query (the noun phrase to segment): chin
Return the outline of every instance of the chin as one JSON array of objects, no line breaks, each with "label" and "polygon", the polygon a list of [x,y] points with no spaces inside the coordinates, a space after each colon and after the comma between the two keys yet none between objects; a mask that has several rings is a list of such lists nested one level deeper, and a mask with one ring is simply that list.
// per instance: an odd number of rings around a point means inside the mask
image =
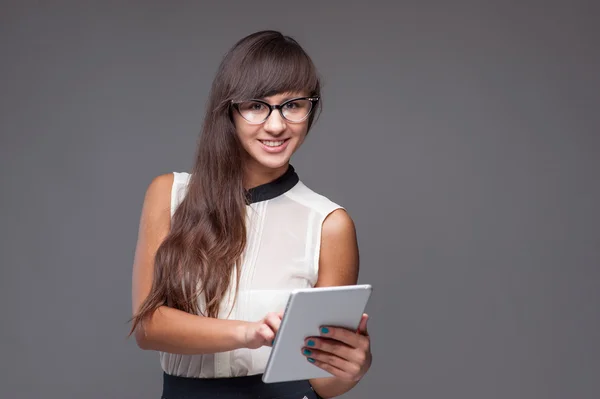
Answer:
[{"label": "chin", "polygon": [[279,169],[285,167],[291,158],[287,156],[275,157],[274,156],[268,157],[261,156],[259,157],[253,157],[256,162],[260,165],[266,168],[271,169]]}]

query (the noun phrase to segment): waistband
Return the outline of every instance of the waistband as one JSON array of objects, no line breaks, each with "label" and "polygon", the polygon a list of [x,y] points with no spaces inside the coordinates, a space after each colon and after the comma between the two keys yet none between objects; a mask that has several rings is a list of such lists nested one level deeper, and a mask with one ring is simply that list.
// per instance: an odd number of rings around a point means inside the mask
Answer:
[{"label": "waistband", "polygon": [[194,378],[175,376],[163,372],[163,386],[162,399],[202,399],[216,397],[223,399],[253,399],[257,398],[266,399],[284,398],[297,399],[320,399],[307,380],[265,384],[262,380],[262,374],[248,376],[221,378]]}]

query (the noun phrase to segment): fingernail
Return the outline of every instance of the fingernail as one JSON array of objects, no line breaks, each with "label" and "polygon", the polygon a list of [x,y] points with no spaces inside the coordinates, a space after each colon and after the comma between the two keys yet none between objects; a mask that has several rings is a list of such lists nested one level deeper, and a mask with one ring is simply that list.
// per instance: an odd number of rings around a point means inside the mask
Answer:
[{"label": "fingernail", "polygon": [[274,341],[273,339],[272,344],[274,344],[275,340]]},{"label": "fingernail", "polygon": [[313,340],[309,340],[307,343],[307,345],[312,347],[313,345],[314,347],[315,343]]},{"label": "fingernail", "polygon": [[312,363],[313,363],[316,361],[312,358],[308,358],[308,361]]},{"label": "fingernail", "polygon": [[327,327],[322,327],[321,329],[321,333],[326,334],[330,331],[329,330]]},{"label": "fingernail", "polygon": [[306,355],[310,355],[312,352],[310,350],[306,349],[304,351],[305,356]]}]

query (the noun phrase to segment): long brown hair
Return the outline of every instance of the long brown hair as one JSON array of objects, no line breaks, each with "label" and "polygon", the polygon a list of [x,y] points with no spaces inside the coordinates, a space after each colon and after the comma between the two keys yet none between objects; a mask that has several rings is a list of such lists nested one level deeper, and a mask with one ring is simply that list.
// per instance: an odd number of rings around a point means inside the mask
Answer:
[{"label": "long brown hair", "polygon": [[[309,96],[320,96],[321,83],[312,60],[295,40],[276,31],[260,31],[241,39],[227,53],[221,62],[211,88],[196,157],[187,192],[172,218],[170,232],[158,248],[154,261],[154,275],[151,291],[133,318],[130,335],[144,319],[160,306],[164,305],[195,314],[202,314],[209,317],[218,317],[221,304],[229,288],[236,269],[236,282],[239,282],[241,258],[246,245],[245,213],[248,197],[243,185],[242,151],[231,115],[231,101],[266,97],[280,93],[305,91]],[[308,123],[308,130],[313,125],[317,109],[311,113]],[[204,296],[205,310],[199,304],[200,294]]]}]

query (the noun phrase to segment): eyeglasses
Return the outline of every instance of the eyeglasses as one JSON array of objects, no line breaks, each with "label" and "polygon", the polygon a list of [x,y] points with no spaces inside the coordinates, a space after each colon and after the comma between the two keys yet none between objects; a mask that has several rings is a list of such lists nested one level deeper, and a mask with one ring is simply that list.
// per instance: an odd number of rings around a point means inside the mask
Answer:
[{"label": "eyeglasses", "polygon": [[266,121],[274,110],[278,110],[283,118],[288,121],[294,123],[298,123],[304,121],[310,114],[313,109],[315,104],[319,101],[319,97],[302,97],[290,99],[278,105],[272,105],[264,101],[255,99],[236,102],[232,101],[231,104],[246,121],[251,124],[260,124]]}]

